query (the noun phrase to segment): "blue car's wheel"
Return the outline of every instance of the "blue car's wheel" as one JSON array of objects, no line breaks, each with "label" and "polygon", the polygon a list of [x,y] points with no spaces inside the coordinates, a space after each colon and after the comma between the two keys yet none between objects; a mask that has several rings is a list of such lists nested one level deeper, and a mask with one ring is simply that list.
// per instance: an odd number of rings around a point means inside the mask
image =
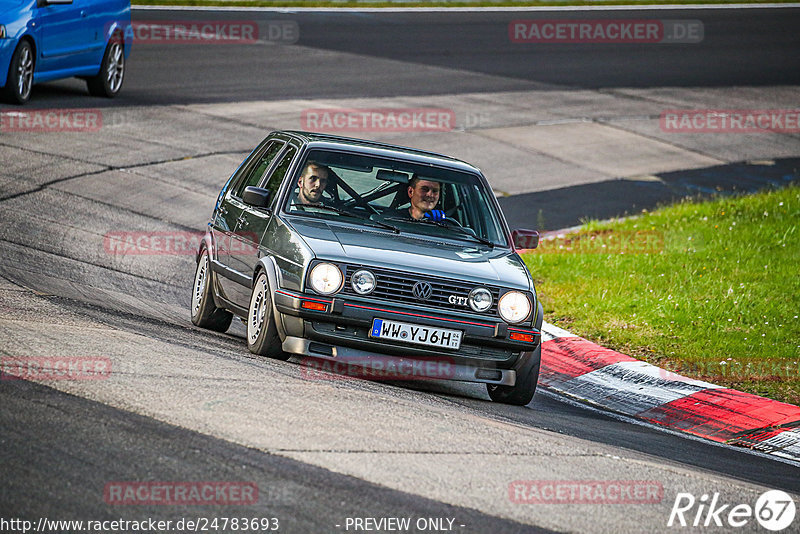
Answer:
[{"label": "blue car's wheel", "polygon": [[88,88],[91,95],[112,98],[116,96],[120,91],[123,83],[125,71],[125,65],[124,44],[118,36],[113,36],[106,48],[99,73],[95,76],[86,79]]},{"label": "blue car's wheel", "polygon": [[13,104],[24,104],[29,100],[31,93],[33,82],[33,77],[35,60],[32,48],[28,41],[24,40],[20,42],[15,51],[11,61],[5,87],[3,91],[5,100]]}]

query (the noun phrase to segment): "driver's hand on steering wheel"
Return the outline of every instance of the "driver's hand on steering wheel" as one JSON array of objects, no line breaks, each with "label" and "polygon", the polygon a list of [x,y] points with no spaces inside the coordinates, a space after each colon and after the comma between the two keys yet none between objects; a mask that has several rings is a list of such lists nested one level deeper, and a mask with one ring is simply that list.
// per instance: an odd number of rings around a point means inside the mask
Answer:
[{"label": "driver's hand on steering wheel", "polygon": [[442,221],[446,219],[445,211],[440,210],[433,210],[424,213],[424,218],[430,219],[434,221]]}]

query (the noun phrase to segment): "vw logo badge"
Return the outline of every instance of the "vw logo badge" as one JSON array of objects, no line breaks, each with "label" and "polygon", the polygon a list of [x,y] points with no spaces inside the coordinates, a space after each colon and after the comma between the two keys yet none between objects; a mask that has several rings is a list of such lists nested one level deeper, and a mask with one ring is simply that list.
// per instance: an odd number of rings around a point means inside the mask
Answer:
[{"label": "vw logo badge", "polygon": [[432,286],[427,282],[416,282],[412,288],[412,292],[415,298],[419,300],[427,300],[431,297],[432,293]]}]

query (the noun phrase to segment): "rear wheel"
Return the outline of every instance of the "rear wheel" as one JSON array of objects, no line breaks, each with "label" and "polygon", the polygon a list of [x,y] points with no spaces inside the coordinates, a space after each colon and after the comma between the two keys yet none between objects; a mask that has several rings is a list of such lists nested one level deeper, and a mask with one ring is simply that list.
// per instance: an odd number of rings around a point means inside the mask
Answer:
[{"label": "rear wheel", "polygon": [[125,67],[124,44],[119,36],[113,36],[106,48],[102,61],[99,73],[95,76],[86,79],[89,93],[94,96],[100,96],[110,98],[115,97],[120,91],[123,83],[125,71]]},{"label": "rear wheel", "polygon": [[526,366],[521,371],[517,373],[517,380],[515,386],[504,386],[487,384],[487,391],[492,401],[507,404],[523,406],[530,403],[534,395],[538,382],[541,357],[541,342]]},{"label": "rear wheel", "polygon": [[282,350],[282,346],[273,315],[271,294],[267,277],[264,272],[260,272],[256,280],[251,297],[246,323],[248,348],[252,353],[280,360],[287,360],[291,355]]},{"label": "rear wheel", "polygon": [[34,65],[35,61],[32,47],[28,41],[23,40],[18,45],[12,57],[9,68],[6,84],[3,90],[3,98],[9,103],[18,105],[26,103],[30,98],[33,82]]},{"label": "rear wheel", "polygon": [[215,307],[213,296],[213,278],[208,253],[204,248],[197,266],[192,296],[191,321],[197,326],[219,332],[226,332],[230,325],[233,316],[229,311]]}]

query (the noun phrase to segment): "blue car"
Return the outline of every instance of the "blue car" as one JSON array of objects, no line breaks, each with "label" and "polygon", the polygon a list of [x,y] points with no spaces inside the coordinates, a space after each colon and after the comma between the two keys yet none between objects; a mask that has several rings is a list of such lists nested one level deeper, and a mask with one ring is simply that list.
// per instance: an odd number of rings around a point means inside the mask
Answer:
[{"label": "blue car", "polygon": [[86,80],[90,94],[97,96],[115,97],[121,89],[125,72],[125,61],[130,52],[130,0],[1,0],[0,5],[0,86],[5,100],[14,104],[22,104],[29,101],[33,84],[75,76]]}]

